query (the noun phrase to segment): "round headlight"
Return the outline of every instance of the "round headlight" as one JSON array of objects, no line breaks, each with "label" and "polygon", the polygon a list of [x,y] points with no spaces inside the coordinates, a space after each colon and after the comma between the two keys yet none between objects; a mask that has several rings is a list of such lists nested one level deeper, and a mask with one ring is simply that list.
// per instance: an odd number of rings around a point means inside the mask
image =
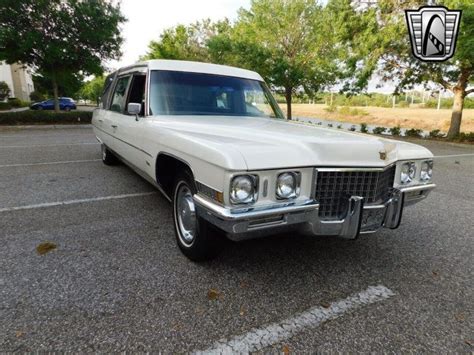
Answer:
[{"label": "round headlight", "polygon": [[430,161],[426,161],[422,162],[421,167],[420,175],[420,179],[423,181],[427,181],[431,180],[433,171],[433,162],[431,159]]},{"label": "round headlight", "polygon": [[407,184],[411,182],[415,177],[416,172],[416,168],[415,163],[411,162],[406,163],[402,164],[401,169],[400,178],[400,182],[403,184]]},{"label": "round headlight", "polygon": [[279,175],[277,179],[276,194],[278,198],[282,199],[286,199],[293,198],[297,196],[297,191],[298,183],[296,174],[291,172],[286,172]]},{"label": "round headlight", "polygon": [[232,203],[237,204],[246,204],[251,203],[255,201],[254,196],[255,198],[255,177],[248,175],[242,175],[234,177],[231,183],[230,195],[230,199]]}]

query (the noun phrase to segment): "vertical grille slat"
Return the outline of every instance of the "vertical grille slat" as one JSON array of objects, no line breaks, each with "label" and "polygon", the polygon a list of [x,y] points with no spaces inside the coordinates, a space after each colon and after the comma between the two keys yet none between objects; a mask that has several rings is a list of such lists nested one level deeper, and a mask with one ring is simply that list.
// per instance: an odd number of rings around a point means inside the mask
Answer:
[{"label": "vertical grille slat", "polygon": [[390,191],[393,186],[395,174],[395,165],[383,171],[327,171],[318,171],[316,180],[315,197],[320,204],[319,215],[321,219],[332,220],[343,218],[348,206],[348,201],[350,196],[359,196],[364,197],[365,203],[370,204],[379,203],[388,199]]}]

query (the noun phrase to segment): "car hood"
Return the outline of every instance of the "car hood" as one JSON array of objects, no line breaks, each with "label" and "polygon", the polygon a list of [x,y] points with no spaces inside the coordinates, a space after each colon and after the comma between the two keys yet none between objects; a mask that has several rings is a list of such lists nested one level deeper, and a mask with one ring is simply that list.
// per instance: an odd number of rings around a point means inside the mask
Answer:
[{"label": "car hood", "polygon": [[208,116],[161,116],[155,120],[166,127],[203,144],[218,146],[220,150],[228,149],[233,151],[238,150],[247,164],[247,170],[268,169],[286,167],[320,166],[383,167],[399,160],[428,158],[432,157],[432,153],[424,147],[411,143],[396,141],[375,136],[329,128],[317,127],[299,123],[282,120],[250,117]]}]

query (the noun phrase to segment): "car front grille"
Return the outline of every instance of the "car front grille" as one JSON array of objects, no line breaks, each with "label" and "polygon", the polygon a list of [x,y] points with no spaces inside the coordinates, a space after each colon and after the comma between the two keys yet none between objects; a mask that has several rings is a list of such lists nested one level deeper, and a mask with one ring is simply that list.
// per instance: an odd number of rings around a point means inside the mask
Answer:
[{"label": "car front grille", "polygon": [[370,204],[379,203],[387,200],[394,182],[395,172],[395,165],[383,171],[318,171],[315,192],[315,199],[320,203],[319,212],[320,218],[324,220],[336,220],[344,218],[348,208],[349,200],[350,196],[357,196],[364,197],[364,204]]}]

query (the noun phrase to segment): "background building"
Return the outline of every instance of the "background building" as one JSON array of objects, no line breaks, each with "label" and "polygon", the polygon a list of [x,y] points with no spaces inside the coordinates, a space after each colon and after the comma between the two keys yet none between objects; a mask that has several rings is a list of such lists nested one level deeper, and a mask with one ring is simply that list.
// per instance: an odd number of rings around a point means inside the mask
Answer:
[{"label": "background building", "polygon": [[34,85],[33,83],[31,69],[30,69],[19,64],[14,64],[10,65],[0,61],[0,81],[4,81],[9,86],[11,91],[10,96],[12,98],[16,98],[20,99],[24,101],[30,101],[30,95],[34,90]]}]

